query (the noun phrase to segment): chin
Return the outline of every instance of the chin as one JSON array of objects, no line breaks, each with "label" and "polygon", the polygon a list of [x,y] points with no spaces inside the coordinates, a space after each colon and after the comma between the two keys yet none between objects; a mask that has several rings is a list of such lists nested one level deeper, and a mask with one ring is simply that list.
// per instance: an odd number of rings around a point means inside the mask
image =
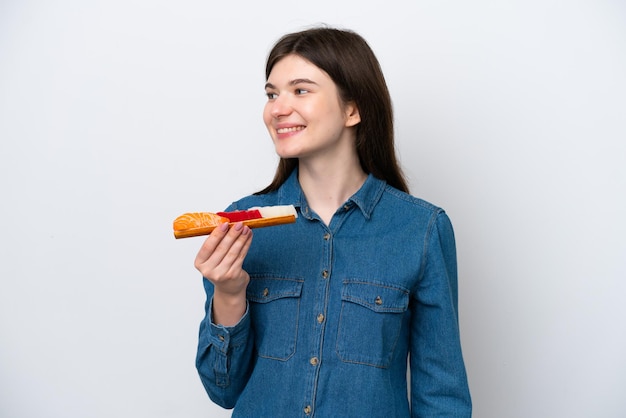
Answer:
[{"label": "chin", "polygon": [[276,148],[275,150],[277,155],[282,158],[284,159],[299,158],[301,155],[301,153],[293,150],[288,150]]}]

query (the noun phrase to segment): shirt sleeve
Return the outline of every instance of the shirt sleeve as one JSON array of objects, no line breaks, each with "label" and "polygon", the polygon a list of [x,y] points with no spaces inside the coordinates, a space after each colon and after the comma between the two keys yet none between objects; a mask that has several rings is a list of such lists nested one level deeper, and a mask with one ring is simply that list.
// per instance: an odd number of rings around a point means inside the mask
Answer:
[{"label": "shirt sleeve", "polygon": [[207,279],[203,279],[207,300],[205,306],[205,317],[200,325],[198,349],[196,360],[196,366],[201,380],[207,393],[213,402],[225,408],[229,409],[234,407],[240,394],[247,383],[251,369],[253,345],[249,313],[247,307],[245,314],[237,324],[231,327],[226,327],[214,324],[212,320],[212,308],[213,286]]},{"label": "shirt sleeve", "polygon": [[424,243],[424,256],[418,288],[414,294],[411,305],[412,314],[410,364],[411,386],[411,403],[412,417],[471,417],[472,407],[466,372],[462,354],[458,318],[458,296],[456,250],[453,228],[447,215],[441,209],[433,216]]}]

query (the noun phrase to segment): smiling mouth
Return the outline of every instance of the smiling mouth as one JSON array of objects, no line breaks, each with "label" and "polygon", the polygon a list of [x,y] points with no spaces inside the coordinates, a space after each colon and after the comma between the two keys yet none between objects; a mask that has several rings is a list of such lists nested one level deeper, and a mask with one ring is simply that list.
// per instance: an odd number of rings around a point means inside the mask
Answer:
[{"label": "smiling mouth", "polygon": [[277,133],[280,134],[295,132],[305,129],[305,126],[295,126],[297,127],[281,128],[276,130]]}]

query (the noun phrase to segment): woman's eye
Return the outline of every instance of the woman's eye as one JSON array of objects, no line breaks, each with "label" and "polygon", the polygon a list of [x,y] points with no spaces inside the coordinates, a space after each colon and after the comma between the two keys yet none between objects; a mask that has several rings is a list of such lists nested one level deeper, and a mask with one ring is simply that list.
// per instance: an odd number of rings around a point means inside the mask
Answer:
[{"label": "woman's eye", "polygon": [[276,93],[270,92],[266,92],[266,95],[269,100],[271,100],[277,98],[278,95]]},{"label": "woman's eye", "polygon": [[304,89],[296,89],[295,91],[296,95],[300,95],[308,93],[308,90]]}]

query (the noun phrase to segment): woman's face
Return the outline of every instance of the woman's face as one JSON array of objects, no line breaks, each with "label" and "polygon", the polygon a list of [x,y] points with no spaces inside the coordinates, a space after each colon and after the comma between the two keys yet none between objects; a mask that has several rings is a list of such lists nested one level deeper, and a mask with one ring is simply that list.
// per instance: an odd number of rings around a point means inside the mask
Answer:
[{"label": "woman's face", "polygon": [[347,149],[354,149],[354,127],[360,120],[358,110],[351,104],[342,103],[336,86],[328,74],[308,61],[296,55],[289,55],[276,63],[272,69],[265,87],[268,98],[263,114],[263,118],[279,156],[285,158],[311,158],[328,155]]}]

